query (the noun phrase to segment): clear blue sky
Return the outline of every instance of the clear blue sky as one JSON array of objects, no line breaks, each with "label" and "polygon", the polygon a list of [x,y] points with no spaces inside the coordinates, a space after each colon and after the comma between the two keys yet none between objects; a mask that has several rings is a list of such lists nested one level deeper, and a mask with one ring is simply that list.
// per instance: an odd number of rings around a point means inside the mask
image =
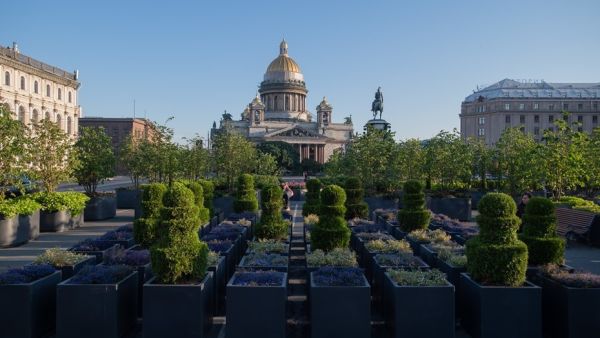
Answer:
[{"label": "clear blue sky", "polygon": [[278,55],[278,46],[283,36],[289,42],[289,54],[301,65],[309,91],[307,106],[313,111],[324,95],[334,107],[334,119],[340,122],[351,113],[357,132],[371,116],[370,107],[375,89],[381,85],[385,98],[384,115],[401,139],[411,137],[428,138],[443,129],[459,128],[460,102],[480,84],[491,84],[504,78],[543,79],[549,82],[600,82],[600,1],[527,1],[523,0],[497,1],[216,1],[12,1],[2,3],[0,43],[5,46],[17,40],[22,53],[68,70],[80,69],[80,100],[85,116],[132,117],[134,98],[137,103],[137,114],[161,122],[170,116],[178,138],[199,133],[204,136],[225,109],[237,118],[253,97],[269,62]]}]

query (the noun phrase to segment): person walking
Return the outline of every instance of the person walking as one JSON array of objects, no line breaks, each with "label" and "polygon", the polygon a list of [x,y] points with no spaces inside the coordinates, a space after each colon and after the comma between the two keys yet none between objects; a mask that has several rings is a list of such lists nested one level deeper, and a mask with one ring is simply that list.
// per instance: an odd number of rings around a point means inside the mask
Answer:
[{"label": "person walking", "polygon": [[289,202],[291,198],[292,198],[294,194],[292,190],[287,183],[283,183],[282,186],[283,192],[283,196],[284,206],[286,211],[290,211],[290,206]]},{"label": "person walking", "polygon": [[[532,193],[526,192],[522,195],[521,200],[517,206],[517,208],[516,215],[522,220],[523,220],[523,216],[525,212],[526,206],[529,202],[532,197]],[[522,230],[523,225],[521,221],[518,232],[520,233]]]}]

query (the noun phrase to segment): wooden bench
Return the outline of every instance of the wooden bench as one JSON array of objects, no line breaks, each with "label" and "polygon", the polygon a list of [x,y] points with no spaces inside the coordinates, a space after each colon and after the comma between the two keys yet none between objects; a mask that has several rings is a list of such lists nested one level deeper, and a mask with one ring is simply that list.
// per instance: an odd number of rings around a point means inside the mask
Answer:
[{"label": "wooden bench", "polygon": [[562,236],[571,239],[580,238],[589,241],[594,223],[597,222],[598,215],[593,213],[584,211],[561,207],[556,208],[557,228],[557,233]]}]

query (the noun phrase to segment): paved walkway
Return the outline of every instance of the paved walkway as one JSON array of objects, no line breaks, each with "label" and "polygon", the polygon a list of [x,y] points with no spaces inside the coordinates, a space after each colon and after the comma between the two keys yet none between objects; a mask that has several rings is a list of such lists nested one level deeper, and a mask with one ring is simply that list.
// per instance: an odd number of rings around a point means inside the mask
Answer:
[{"label": "paved walkway", "polygon": [[114,229],[120,226],[133,222],[133,210],[117,210],[117,217],[108,220],[92,222],[85,222],[83,226],[77,229],[67,231],[59,233],[45,232],[40,234],[39,238],[19,247],[9,248],[0,248],[0,271],[13,267],[18,267],[31,262],[39,255],[49,248],[59,247],[64,248],[69,248],[78,242],[87,238],[101,236],[106,232]]}]

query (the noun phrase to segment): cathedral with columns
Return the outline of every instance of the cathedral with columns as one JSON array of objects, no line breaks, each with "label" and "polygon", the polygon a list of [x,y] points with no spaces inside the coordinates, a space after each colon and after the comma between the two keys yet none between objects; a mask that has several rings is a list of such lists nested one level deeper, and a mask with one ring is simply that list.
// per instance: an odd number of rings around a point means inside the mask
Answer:
[{"label": "cathedral with columns", "polygon": [[273,141],[282,141],[293,145],[298,152],[300,161],[308,159],[321,163],[325,163],[336,149],[343,148],[351,139],[353,135],[353,125],[350,117],[346,117],[344,123],[333,123],[333,107],[324,96],[316,110],[316,119],[306,106],[307,90],[303,75],[299,66],[288,54],[288,46],[285,40],[280,43],[279,55],[271,62],[265,73],[256,97],[245,107],[239,120],[234,120],[230,114],[224,113],[218,127],[215,122],[211,131],[211,137],[225,130],[241,133],[254,143],[259,143]]}]

